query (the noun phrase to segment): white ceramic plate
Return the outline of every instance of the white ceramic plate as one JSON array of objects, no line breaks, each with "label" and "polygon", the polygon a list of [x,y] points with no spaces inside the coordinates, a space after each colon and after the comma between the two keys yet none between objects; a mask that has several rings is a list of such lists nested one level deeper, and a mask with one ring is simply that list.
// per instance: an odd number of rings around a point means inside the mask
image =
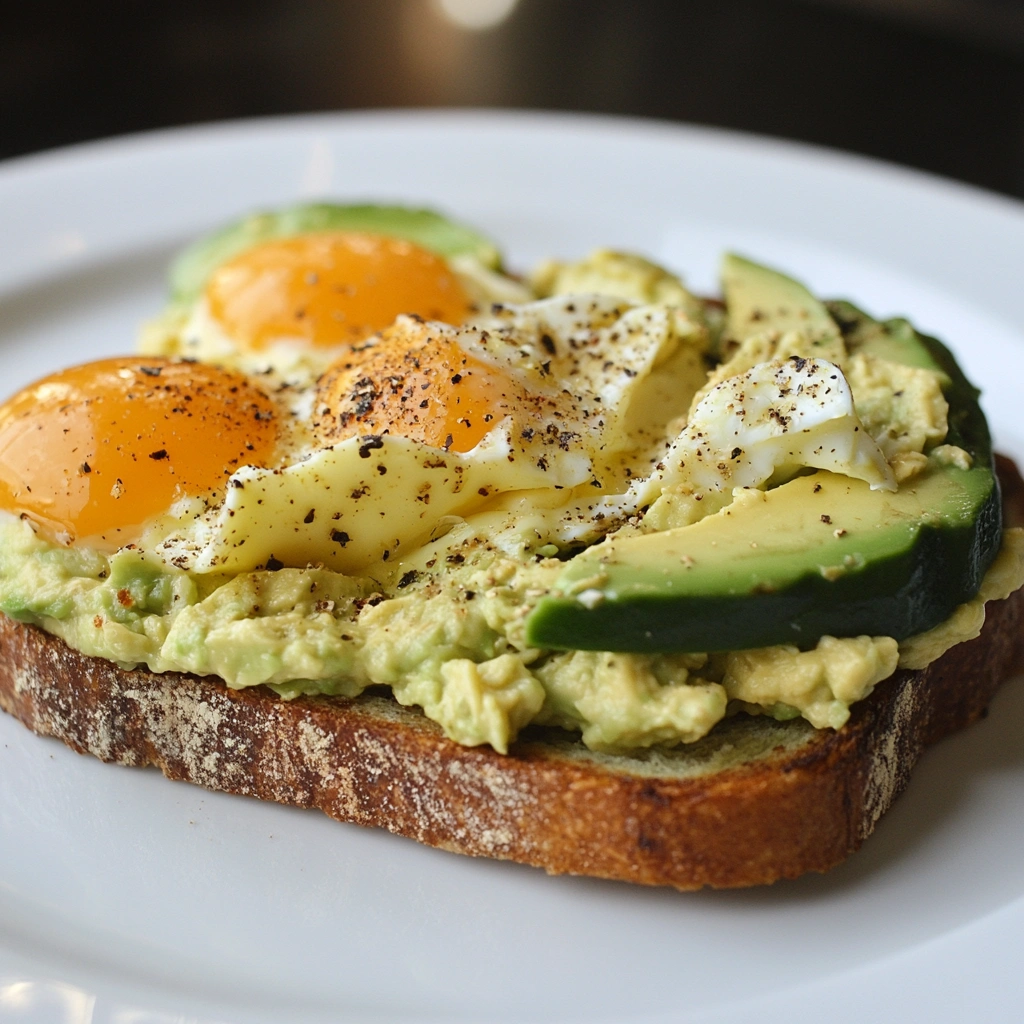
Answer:
[{"label": "white ceramic plate", "polygon": [[[0,1018],[6,1021],[87,1024],[357,1020],[618,1021],[935,1021],[1017,1019],[1022,988],[1016,953],[1024,939],[1024,686],[1019,679],[1001,692],[987,721],[933,750],[866,848],[833,873],[757,891],[684,895],[585,880],[549,878],[537,870],[452,856],[306,812],[215,794],[85,758],[0,717]],[[564,116],[432,113],[340,116],[238,124],[116,141],[22,160],[0,167],[0,365],[5,390],[72,361],[131,349],[138,322],[161,304],[163,267],[177,245],[239,213],[307,197],[396,200],[442,208],[502,239],[514,267],[553,253],[572,257],[600,244],[639,249],[679,270],[698,288],[712,289],[718,252],[729,246],[789,269],[823,293],[849,295],[877,314],[905,313],[952,344],[980,385],[1001,448],[1022,457],[1024,211],[1016,203],[891,167],[766,140],[648,123]]]}]

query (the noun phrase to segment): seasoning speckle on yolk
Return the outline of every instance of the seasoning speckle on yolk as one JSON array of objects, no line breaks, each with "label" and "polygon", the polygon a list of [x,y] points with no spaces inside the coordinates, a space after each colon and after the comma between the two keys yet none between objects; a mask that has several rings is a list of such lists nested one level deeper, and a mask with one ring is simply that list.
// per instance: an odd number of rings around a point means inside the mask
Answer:
[{"label": "seasoning speckle on yolk", "polygon": [[442,258],[406,240],[360,233],[326,232],[269,240],[246,251],[215,270],[205,291],[210,313],[227,336],[244,349],[258,351],[280,340],[299,341],[315,347],[329,347],[359,341],[391,324],[400,313],[410,313],[456,325],[463,323],[472,311],[472,305],[460,282]]},{"label": "seasoning speckle on yolk", "polygon": [[471,451],[525,396],[504,372],[469,355],[452,339],[430,331],[430,325],[404,319],[366,345],[337,360],[319,384],[318,395],[321,416],[316,428],[321,438],[331,444],[352,436],[387,433],[398,434],[435,447],[462,452]]},{"label": "seasoning speckle on yolk", "polygon": [[129,357],[108,359],[61,371],[26,388],[0,407],[0,508],[26,516],[65,544],[84,537],[115,545],[131,540],[148,519],[166,512],[179,497],[204,494],[221,486],[241,464],[267,465],[277,444],[278,425],[271,399],[244,375],[203,364],[176,363],[156,358]]}]

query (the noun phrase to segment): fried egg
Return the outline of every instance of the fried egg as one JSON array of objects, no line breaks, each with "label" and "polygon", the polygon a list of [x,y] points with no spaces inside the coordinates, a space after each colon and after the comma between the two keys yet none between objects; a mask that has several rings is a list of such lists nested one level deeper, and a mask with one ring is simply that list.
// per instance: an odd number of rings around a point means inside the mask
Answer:
[{"label": "fried egg", "polygon": [[282,420],[275,402],[253,381],[239,373],[210,365],[175,362],[158,358],[126,357],[101,360],[55,373],[22,390],[0,407],[0,508],[20,515],[63,545],[78,542],[109,551],[136,539],[148,524],[180,501],[221,491],[239,466],[270,465],[278,456]]},{"label": "fried egg", "polygon": [[527,300],[531,294],[515,281],[489,269],[467,255],[449,259],[402,238],[352,231],[320,231],[266,239],[230,257],[211,272],[197,299],[187,309],[173,309],[146,330],[142,347],[149,353],[184,357],[229,366],[251,373],[274,373],[292,382],[310,383],[342,352],[391,324],[403,312],[458,326],[493,302]]}]

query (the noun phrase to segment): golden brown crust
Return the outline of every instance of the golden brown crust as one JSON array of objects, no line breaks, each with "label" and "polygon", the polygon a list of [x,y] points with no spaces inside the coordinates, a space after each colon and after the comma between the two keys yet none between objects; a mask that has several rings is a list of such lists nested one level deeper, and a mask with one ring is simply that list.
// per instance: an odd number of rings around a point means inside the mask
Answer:
[{"label": "golden brown crust", "polygon": [[[76,750],[125,765],[156,765],[168,776],[219,790],[318,809],[340,820],[375,826],[454,852],[514,860],[558,873],[580,874],[681,888],[746,886],[828,869],[857,849],[904,786],[923,748],[982,716],[998,685],[1024,657],[1024,590],[990,605],[982,636],[958,646],[923,671],[898,673],[855,708],[848,725],[838,732],[758,719],[733,719],[684,753],[617,758],[591,754],[577,742],[537,733],[519,741],[509,756],[448,741],[435,724],[387,697],[279,699],[263,688],[234,691],[212,678],[122,670],[108,662],[83,656],[49,634],[0,616],[0,706],[38,734],[58,737]],[[1018,476],[1007,475],[1005,491],[1024,495]],[[725,749],[744,751],[719,768]]]}]

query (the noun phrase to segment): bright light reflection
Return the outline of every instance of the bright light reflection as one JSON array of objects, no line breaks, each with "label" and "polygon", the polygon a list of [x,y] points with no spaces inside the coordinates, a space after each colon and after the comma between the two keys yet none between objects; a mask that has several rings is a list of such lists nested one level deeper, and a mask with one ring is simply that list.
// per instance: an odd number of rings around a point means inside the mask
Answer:
[{"label": "bright light reflection", "polygon": [[461,28],[474,31],[481,31],[493,28],[505,21],[512,13],[519,0],[434,0],[434,5],[442,16],[455,25]]},{"label": "bright light reflection", "polygon": [[15,982],[0,987],[0,1009],[21,1011],[30,1008],[33,1000],[33,982]]},{"label": "bright light reflection", "polygon": [[7,1011],[22,1013],[31,1012],[35,1013],[34,1019],[51,1021],[55,1024],[88,1024],[92,1023],[96,997],[75,986],[60,982],[23,981],[0,985],[0,1017],[7,1020]]}]

